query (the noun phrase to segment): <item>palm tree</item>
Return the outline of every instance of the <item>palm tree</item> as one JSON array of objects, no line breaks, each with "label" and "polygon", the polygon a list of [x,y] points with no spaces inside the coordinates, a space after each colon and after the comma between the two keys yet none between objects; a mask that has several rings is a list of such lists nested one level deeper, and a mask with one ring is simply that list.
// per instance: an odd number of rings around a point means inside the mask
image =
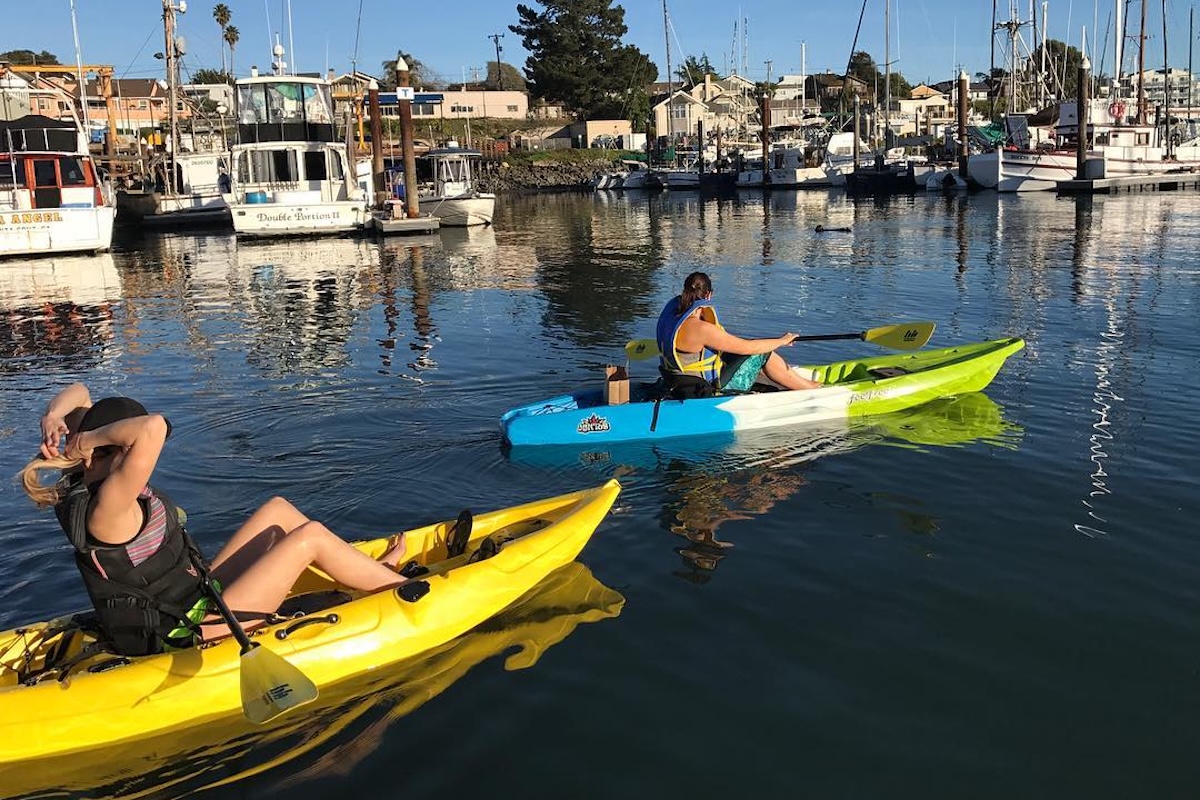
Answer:
[{"label": "palm tree", "polygon": [[[227,5],[223,3],[219,3],[213,7],[213,15],[214,19],[221,29],[223,38],[228,39],[227,31],[231,17],[231,11]],[[221,50],[222,62],[222,71],[225,71],[225,52],[223,46]]]},{"label": "palm tree", "polygon": [[240,38],[240,34],[237,27],[231,25],[225,28],[223,38],[229,49],[230,58],[229,65],[229,74],[232,79],[235,76],[234,63],[234,50]]}]

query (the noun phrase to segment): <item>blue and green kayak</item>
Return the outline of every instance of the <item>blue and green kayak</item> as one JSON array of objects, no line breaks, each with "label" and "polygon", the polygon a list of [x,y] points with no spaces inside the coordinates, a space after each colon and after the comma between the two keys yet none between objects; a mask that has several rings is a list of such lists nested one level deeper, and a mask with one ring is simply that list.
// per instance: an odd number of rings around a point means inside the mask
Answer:
[{"label": "blue and green kayak", "polygon": [[514,446],[612,443],[753,430],[889,413],[917,406],[938,398],[980,391],[992,381],[1008,357],[1025,347],[1021,338],[1008,338],[947,348],[901,353],[815,366],[793,366],[796,373],[821,382],[822,388],[792,392],[764,386],[762,391],[685,400],[659,399],[660,391],[656,383],[632,384],[629,403],[608,405],[601,387],[553,397],[507,411],[500,420],[505,441]]}]

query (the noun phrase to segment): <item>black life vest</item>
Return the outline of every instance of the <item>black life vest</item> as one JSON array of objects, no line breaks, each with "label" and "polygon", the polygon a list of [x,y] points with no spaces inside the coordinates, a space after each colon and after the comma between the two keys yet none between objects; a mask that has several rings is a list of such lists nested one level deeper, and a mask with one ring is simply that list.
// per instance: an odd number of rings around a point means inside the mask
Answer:
[{"label": "black life vest", "polygon": [[[69,484],[66,496],[55,507],[56,515],[75,552],[75,561],[95,610],[100,631],[114,650],[122,655],[135,656],[162,652],[165,645],[184,647],[193,643],[193,635],[172,639],[168,635],[181,624],[191,625],[185,615],[205,593],[202,571],[205,567],[202,556],[181,523],[179,510],[166,495],[151,489],[151,493],[162,502],[166,513],[166,529],[163,541],[153,554],[137,565],[133,564],[126,550],[128,544],[108,545],[100,543],[88,535],[86,521],[93,492],[77,477]],[[150,519],[150,498],[140,498],[145,520]],[[144,526],[133,541],[146,534]]]}]

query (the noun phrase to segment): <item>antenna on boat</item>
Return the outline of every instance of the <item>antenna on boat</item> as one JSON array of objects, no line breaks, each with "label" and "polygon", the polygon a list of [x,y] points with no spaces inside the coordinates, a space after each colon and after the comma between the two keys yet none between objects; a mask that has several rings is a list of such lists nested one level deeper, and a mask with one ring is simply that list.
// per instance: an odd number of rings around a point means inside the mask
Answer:
[{"label": "antenna on boat", "polygon": [[279,40],[279,34],[276,32],[276,43],[274,44],[272,52],[274,56],[272,63],[273,72],[277,75],[285,75],[288,64],[284,59],[285,50]]},{"label": "antenna on boat", "polygon": [[268,45],[269,49],[273,49],[274,43],[271,39],[271,27],[269,7],[269,0],[264,0],[264,10],[266,18],[268,35]]},{"label": "antenna on boat", "polygon": [[291,0],[287,0],[287,23],[289,35],[289,42],[288,49],[292,54],[292,74],[295,74],[295,69],[296,53],[294,45],[291,4]]}]

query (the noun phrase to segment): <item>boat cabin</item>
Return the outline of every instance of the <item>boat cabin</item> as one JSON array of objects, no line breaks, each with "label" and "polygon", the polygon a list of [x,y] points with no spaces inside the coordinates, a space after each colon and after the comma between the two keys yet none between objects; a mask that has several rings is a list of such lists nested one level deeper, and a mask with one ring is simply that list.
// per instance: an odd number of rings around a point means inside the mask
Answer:
[{"label": "boat cabin", "polygon": [[336,138],[334,123],[334,106],[329,83],[320,79],[289,75],[253,77],[238,80],[236,86],[236,102],[239,144],[290,141],[335,142]]},{"label": "boat cabin", "polygon": [[77,132],[73,125],[37,115],[27,115],[15,120],[0,120],[0,210],[28,210],[96,207],[105,205],[100,181],[90,158],[75,151],[79,145]]},{"label": "boat cabin", "polygon": [[483,156],[479,151],[456,147],[432,149],[422,156],[419,160],[430,165],[430,173],[424,173],[419,167],[418,176],[423,182],[427,179],[435,196],[457,196],[471,193],[474,188],[474,164]]}]

